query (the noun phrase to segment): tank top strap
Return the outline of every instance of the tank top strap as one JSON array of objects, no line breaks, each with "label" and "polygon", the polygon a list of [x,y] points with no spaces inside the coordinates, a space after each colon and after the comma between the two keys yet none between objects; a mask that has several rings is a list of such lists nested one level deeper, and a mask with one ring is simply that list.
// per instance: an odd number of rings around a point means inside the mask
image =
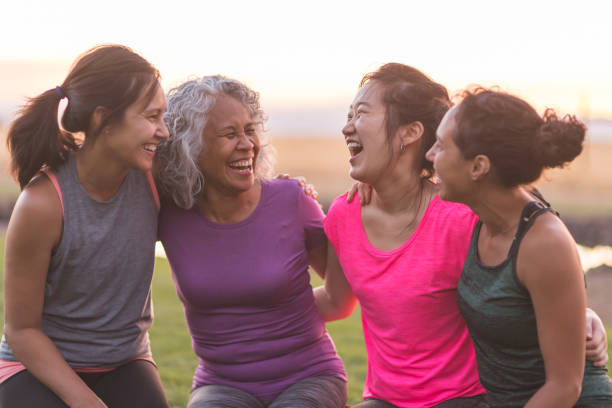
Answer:
[{"label": "tank top strap", "polygon": [[36,174],[35,176],[39,174],[44,174],[48,177],[57,193],[59,198],[62,210],[62,216],[64,213],[64,207],[63,196],[57,177],[55,173],[52,169],[47,166],[43,166]]},{"label": "tank top strap", "polygon": [[[535,221],[537,217],[546,212],[552,212],[558,216],[558,214],[543,198],[541,199],[545,202],[535,201],[528,202],[524,207],[521,214],[519,224],[509,252],[509,257],[513,257],[516,256],[519,246],[523,238]],[[532,193],[537,197],[541,197],[537,191]]]},{"label": "tank top strap", "polygon": [[147,171],[147,177],[154,199],[156,206],[158,214],[160,210],[160,200],[157,188],[151,171]]}]

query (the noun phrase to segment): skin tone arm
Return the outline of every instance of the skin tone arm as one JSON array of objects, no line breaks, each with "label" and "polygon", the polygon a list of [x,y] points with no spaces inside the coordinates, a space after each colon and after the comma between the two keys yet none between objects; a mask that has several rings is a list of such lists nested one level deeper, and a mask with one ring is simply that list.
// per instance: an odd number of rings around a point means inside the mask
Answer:
[{"label": "skin tone arm", "polygon": [[522,243],[517,262],[517,273],[520,281],[525,285],[531,296],[536,316],[539,343],[544,360],[546,379],[545,383],[526,404],[525,408],[556,407],[572,407],[579,397],[584,369],[586,329],[585,315],[586,299],[579,256],[574,242],[562,223],[551,214],[545,214],[538,218]]},{"label": "skin tone arm", "polygon": [[357,304],[357,300],[342,270],[335,250],[332,244],[328,241],[326,247],[327,258],[325,264],[325,284],[314,289],[315,302],[325,322],[341,319],[349,316],[354,310]]},{"label": "skin tone arm", "polygon": [[48,177],[40,176],[32,182],[21,194],[14,208],[6,234],[5,263],[5,335],[8,343],[17,358],[27,369],[70,407],[83,407],[106,408],[105,404],[87,386],[66,362],[54,344],[42,330],[42,313],[46,278],[52,252],[61,240],[63,218],[60,201]]}]

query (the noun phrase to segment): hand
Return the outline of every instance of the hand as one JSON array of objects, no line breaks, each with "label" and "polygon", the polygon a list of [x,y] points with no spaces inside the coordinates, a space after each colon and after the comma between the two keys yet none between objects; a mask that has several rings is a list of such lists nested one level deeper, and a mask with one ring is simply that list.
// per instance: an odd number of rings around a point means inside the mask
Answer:
[{"label": "hand", "polygon": [[[304,177],[299,176],[294,178],[302,188],[306,194],[312,198],[317,201],[319,196],[318,193],[312,184],[307,184]],[[277,179],[291,179],[290,175],[285,173],[281,173],[276,176]]]},{"label": "hand", "polygon": [[592,309],[586,308],[586,337],[587,341],[586,346],[586,358],[594,363],[593,365],[602,367],[606,365],[608,361],[607,346],[607,335],[602,322],[598,315]]},{"label": "hand", "polygon": [[372,188],[370,185],[360,182],[356,182],[351,188],[348,193],[346,200],[350,203],[354,198],[357,193],[359,193],[359,197],[361,206],[366,206],[371,202]]},{"label": "hand", "polygon": [[92,391],[87,387],[85,392],[81,392],[75,397],[70,400],[65,401],[67,405],[71,408],[108,408],[108,406]]}]

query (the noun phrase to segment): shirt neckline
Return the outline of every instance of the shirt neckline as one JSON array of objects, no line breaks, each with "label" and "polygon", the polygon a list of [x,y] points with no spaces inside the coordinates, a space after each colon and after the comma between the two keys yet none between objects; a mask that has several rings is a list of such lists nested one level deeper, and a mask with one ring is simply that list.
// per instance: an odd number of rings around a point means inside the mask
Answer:
[{"label": "shirt neckline", "polygon": [[239,228],[252,222],[257,216],[263,206],[262,202],[263,203],[266,196],[268,187],[266,181],[262,179],[261,184],[261,192],[258,203],[253,211],[244,219],[240,221],[233,223],[219,223],[211,220],[199,209],[197,205],[194,205],[191,210],[193,212],[208,226],[215,229],[223,230],[234,229]]},{"label": "shirt neckline", "polygon": [[359,233],[366,248],[369,252],[377,256],[383,256],[387,257],[403,251],[415,241],[426,223],[427,223],[433,208],[437,206],[441,200],[437,194],[435,194],[432,200],[428,204],[422,217],[414,231],[406,241],[398,247],[388,251],[377,248],[371,243],[364,228],[361,216],[361,207],[357,200],[358,207],[356,212],[359,224]]}]

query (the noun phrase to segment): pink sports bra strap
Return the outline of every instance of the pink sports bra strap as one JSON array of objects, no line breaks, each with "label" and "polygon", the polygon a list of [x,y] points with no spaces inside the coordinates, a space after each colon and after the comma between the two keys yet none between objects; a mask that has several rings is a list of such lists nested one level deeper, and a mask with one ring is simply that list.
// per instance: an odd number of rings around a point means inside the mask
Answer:
[{"label": "pink sports bra strap", "polygon": [[158,212],[160,211],[160,201],[158,192],[155,183],[153,176],[151,171],[147,171],[147,176],[154,198]]},{"label": "pink sports bra strap", "polygon": [[62,214],[64,214],[64,206],[62,193],[58,182],[55,174],[51,169],[47,167],[43,167],[40,171],[39,173],[41,172],[47,175],[48,179],[49,178],[53,185],[59,197],[62,209]]}]

